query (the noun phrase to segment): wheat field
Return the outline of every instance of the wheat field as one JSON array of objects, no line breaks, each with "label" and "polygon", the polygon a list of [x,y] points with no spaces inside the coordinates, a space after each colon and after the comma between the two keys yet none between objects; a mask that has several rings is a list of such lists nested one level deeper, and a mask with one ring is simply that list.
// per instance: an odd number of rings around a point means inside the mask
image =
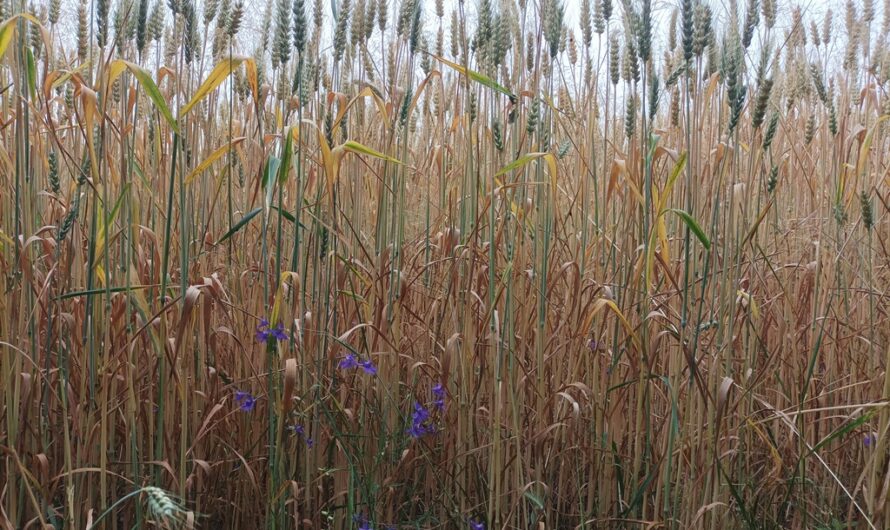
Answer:
[{"label": "wheat field", "polygon": [[890,529],[890,297],[890,2],[801,3],[785,0],[330,0],[0,0],[0,528],[489,529],[696,528]]}]

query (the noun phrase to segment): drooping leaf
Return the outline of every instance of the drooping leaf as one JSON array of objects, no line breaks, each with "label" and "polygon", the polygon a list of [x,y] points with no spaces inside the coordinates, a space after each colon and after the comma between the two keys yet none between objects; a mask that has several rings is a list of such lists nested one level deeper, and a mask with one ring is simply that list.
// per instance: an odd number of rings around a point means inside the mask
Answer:
[{"label": "drooping leaf", "polygon": [[159,89],[149,73],[137,64],[127,61],[119,59],[109,65],[107,86],[111,86],[114,81],[125,69],[129,69],[140,84],[147,95],[164,118],[175,132],[178,132],[178,125]]},{"label": "drooping leaf", "polygon": [[377,89],[369,85],[363,88],[360,92],[347,103],[341,106],[333,123],[332,131],[335,133],[339,130],[339,127],[347,112],[356,102],[366,97],[371,97],[382,119],[384,125],[388,123],[388,114],[386,110],[386,106]]},{"label": "drooping leaf", "polygon": [[270,156],[267,160],[263,170],[262,185],[264,189],[269,188],[274,181],[273,176],[277,175],[281,161],[278,157]]},{"label": "drooping leaf", "polygon": [[605,298],[601,298],[594,303],[590,311],[584,321],[580,329],[586,332],[590,329],[594,318],[598,313],[604,309],[608,309],[617,317],[635,346],[639,351],[641,343],[633,327],[619,308],[614,301]]},{"label": "drooping leaf", "polygon": [[549,169],[552,186],[555,192],[557,179],[557,163],[556,158],[552,153],[544,152],[533,152],[518,158],[498,171],[494,177],[498,177],[524,166],[530,162],[538,159],[543,158],[547,164]]},{"label": "drooping leaf", "polygon": [[676,181],[679,176],[685,167],[687,160],[687,154],[685,152],[681,154],[668,178],[664,188],[659,203],[659,207],[655,210],[660,212],[664,207],[667,202]]},{"label": "drooping leaf", "polygon": [[680,217],[681,219],[700,241],[706,249],[710,250],[711,244],[709,239],[695,219],[689,214],[683,210],[679,209],[667,209],[667,211],[674,213]]},{"label": "drooping leaf", "polygon": [[390,162],[401,164],[399,160],[395,159],[352,140],[348,140],[341,146],[346,150],[354,153],[367,155]]},{"label": "drooping leaf", "polygon": [[152,284],[150,285],[140,285],[120,286],[104,288],[99,288],[87,290],[73,291],[66,293],[54,298],[56,300],[63,300],[80,296],[89,296],[106,293],[107,292],[111,293],[122,292],[130,290],[139,290],[157,287],[159,284]]},{"label": "drooping leaf", "polygon": [[264,205],[267,212],[272,204],[273,195],[277,178],[281,165],[281,161],[278,157],[270,156],[264,169],[263,184],[265,190]]},{"label": "drooping leaf", "polygon": [[231,237],[239,231],[246,225],[258,214],[262,211],[262,207],[257,207],[246,214],[228,231],[216,242],[219,244]]},{"label": "drooping leaf", "polygon": [[300,278],[298,274],[292,271],[283,271],[280,276],[278,290],[277,288],[276,292],[270,317],[270,322],[274,325],[278,324],[281,311],[281,308],[284,297],[286,281],[288,278],[292,278],[294,284],[293,288],[299,289],[300,283]]},{"label": "drooping leaf", "polygon": [[279,184],[284,183],[289,173],[291,163],[293,147],[293,137],[292,130],[290,127],[286,133],[286,138],[283,152],[278,172],[278,180]]},{"label": "drooping leaf", "polygon": [[542,498],[538,495],[530,490],[525,490],[524,496],[539,510],[544,510],[544,503]]},{"label": "drooping leaf", "polygon": [[861,415],[857,418],[846,423],[835,430],[820,441],[811,449],[810,453],[814,453],[831,442],[831,441],[841,437],[853,431],[871,419],[874,415],[876,411],[873,410]]},{"label": "drooping leaf", "polygon": [[466,68],[461,65],[435,55],[431,55],[436,59],[443,64],[453,69],[459,73],[468,77],[468,78],[505,95],[512,101],[516,101],[516,95],[492,79],[478,72]]},{"label": "drooping leaf", "polygon": [[271,209],[276,211],[281,216],[292,224],[299,224],[300,228],[306,229],[306,226],[302,223],[298,223],[294,215],[288,211],[279,209],[278,207],[273,205]]}]

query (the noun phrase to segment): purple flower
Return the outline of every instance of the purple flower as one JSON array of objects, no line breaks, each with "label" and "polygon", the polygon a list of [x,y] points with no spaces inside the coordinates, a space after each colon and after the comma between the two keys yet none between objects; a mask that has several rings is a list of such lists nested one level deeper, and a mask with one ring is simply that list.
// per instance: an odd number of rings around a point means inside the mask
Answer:
[{"label": "purple flower", "polygon": [[271,341],[283,341],[288,339],[288,335],[285,331],[283,324],[279,323],[274,329],[270,327],[270,323],[267,319],[262,318],[259,324],[256,328],[256,338],[258,342],[267,344]]},{"label": "purple flower", "polygon": [[256,338],[258,342],[263,343],[267,343],[269,339],[271,331],[269,329],[270,323],[266,318],[262,318],[259,324],[256,328]]},{"label": "purple flower", "polygon": [[240,409],[245,412],[250,412],[254,410],[256,404],[256,400],[249,392],[241,391],[240,390],[235,392],[235,401],[238,405]]},{"label": "purple flower", "polygon": [[413,424],[410,428],[406,430],[406,434],[408,434],[411,438],[415,438],[415,439],[423,437],[426,434],[425,429],[422,425],[417,425]]},{"label": "purple flower", "polygon": [[377,375],[377,368],[370,359],[360,363],[361,367],[367,374],[372,375]]},{"label": "purple flower", "polygon": [[435,426],[429,423],[430,415],[429,410],[425,408],[421,403],[415,401],[411,425],[406,431],[409,436],[416,439],[424,436],[428,434],[434,434],[436,430]]},{"label": "purple flower", "polygon": [[362,361],[354,353],[347,353],[340,361],[338,364],[338,368],[342,370],[348,370],[360,367],[364,372],[370,375],[377,375],[377,368],[370,359]]},{"label": "purple flower", "polygon": [[870,448],[876,444],[877,438],[875,433],[871,432],[866,434],[863,440],[863,443],[866,448]]},{"label": "purple flower", "polygon": [[359,365],[358,361],[353,353],[348,353],[338,364],[338,368],[342,370],[346,370],[355,368]]},{"label": "purple flower", "polygon": [[414,402],[414,412],[412,415],[412,421],[419,424],[423,423],[428,420],[429,416],[429,411],[418,402]]},{"label": "purple flower", "polygon": [[278,341],[286,341],[288,338],[287,332],[286,334],[283,324],[279,323],[277,327],[271,330],[270,329],[271,337]]},{"label": "purple flower", "polygon": [[470,519],[469,521],[469,525],[471,529],[472,530],[486,530],[486,526],[485,526],[484,522],[475,520],[476,519]]},{"label": "purple flower", "polygon": [[355,514],[353,517],[354,522],[359,523],[358,530],[373,530],[373,527],[366,516],[363,514]]},{"label": "purple flower", "polygon": [[437,383],[437,384],[433,386],[432,391],[434,398],[433,405],[436,409],[440,411],[444,411],[445,405],[445,389],[441,383]]},{"label": "purple flower", "polygon": [[301,425],[295,425],[288,428],[295,435],[301,437],[304,441],[308,448],[312,448],[314,444],[314,441],[311,437],[307,437],[305,433],[305,428]]}]

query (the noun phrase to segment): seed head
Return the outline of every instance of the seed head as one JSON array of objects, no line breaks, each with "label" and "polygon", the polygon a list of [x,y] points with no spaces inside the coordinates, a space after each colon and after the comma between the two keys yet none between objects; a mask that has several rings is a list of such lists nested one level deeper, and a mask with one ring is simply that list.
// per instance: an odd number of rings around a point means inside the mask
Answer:
[{"label": "seed head", "polygon": [[681,7],[681,39],[683,47],[684,60],[688,62],[692,60],[695,48],[696,36],[696,22],[699,16],[697,9],[694,9],[692,0],[682,0]]},{"label": "seed head", "polygon": [[77,14],[78,18],[77,35],[77,52],[78,60],[82,62],[84,61],[87,55],[89,43],[87,15],[87,7],[86,0],[81,0],[78,5],[78,9]]},{"label": "seed head", "polygon": [[146,44],[149,40],[148,25],[147,27],[148,19],[148,4],[149,0],[139,0],[137,22],[137,36],[136,34],[137,49],[140,53],[140,54],[144,52]]},{"label": "seed head", "polygon": [[620,45],[617,33],[612,33],[609,42],[609,68],[610,80],[613,85],[617,85],[621,77],[621,71],[619,55],[620,51]]},{"label": "seed head", "polygon": [[[591,7],[590,0],[582,0],[580,18],[580,26],[582,35],[582,39],[585,46],[589,47],[592,41],[592,37],[593,29],[591,25]],[[594,9],[594,24],[598,24],[596,20],[599,3]],[[604,23],[602,23],[602,18],[601,12],[599,12],[599,18],[604,27]]]},{"label": "seed head", "polygon": [[777,0],[762,0],[761,11],[765,26],[769,29],[771,29],[775,26],[777,14],[777,6],[776,4]]},{"label": "seed head", "polygon": [[752,127],[756,129],[760,127],[764,120],[769,100],[773,85],[773,78],[770,77],[763,80],[758,88],[757,95],[752,116]]},{"label": "seed head", "polygon": [[646,64],[649,61],[651,54],[652,30],[651,9],[651,0],[642,0],[642,6],[638,30],[638,51],[641,61]]},{"label": "seed head", "polygon": [[773,112],[771,116],[764,136],[762,145],[764,150],[768,150],[773,142],[777,129],[779,116],[778,112]]},{"label": "seed head", "polygon": [[750,45],[752,41],[754,32],[759,21],[758,0],[748,0],[744,25],[742,43],[746,50]]},{"label": "seed head", "polygon": [[625,135],[628,139],[632,138],[635,132],[636,118],[636,111],[635,98],[632,94],[627,97],[625,117]]},{"label": "seed head", "polygon": [[[379,0],[377,4],[377,17],[378,27],[381,33],[385,32],[387,24],[387,14],[388,4],[387,0]],[[452,20],[453,22],[456,17],[456,11],[453,12],[454,16]]]},{"label": "seed head", "polygon": [[305,0],[294,0],[292,8],[293,18],[293,41],[294,49],[300,54],[304,54],[306,43],[306,27],[307,23],[305,9]]},{"label": "seed head", "polygon": [[49,9],[48,18],[49,22],[54,25],[58,23],[61,13],[61,0],[51,0]]},{"label": "seed head", "polygon": [[[713,31],[711,25],[712,16],[710,7],[702,2],[696,5],[694,13],[694,25],[693,52],[695,56],[700,57],[703,53],[706,46],[710,43],[713,38]],[[684,50],[686,45],[684,39]]]},{"label": "seed head", "polygon": [[777,184],[778,170],[778,166],[772,165],[767,181],[767,190],[770,195],[775,191]]},{"label": "seed head", "polygon": [[109,6],[110,0],[97,0],[96,5],[96,36],[97,42],[100,47],[104,47],[107,44],[108,32]]},{"label": "seed head", "polygon": [[278,64],[284,65],[289,61],[291,46],[290,39],[291,35],[290,30],[290,16],[292,7],[287,0],[277,0],[272,55],[272,62],[273,68],[277,68]]},{"label": "seed head", "polygon": [[148,486],[141,489],[145,496],[147,511],[150,518],[161,525],[174,527],[179,526],[184,515],[185,511],[167,492],[160,488],[152,486]]},{"label": "seed head", "polygon": [[234,6],[230,15],[227,29],[227,33],[230,38],[233,38],[238,33],[243,18],[244,10],[244,6],[242,1],[238,1]]},{"label": "seed head", "polygon": [[334,38],[334,55],[335,61],[340,61],[343,57],[346,45],[346,33],[348,24],[350,9],[350,4],[349,0],[343,0],[338,11],[336,27]]},{"label": "seed head", "polygon": [[560,2],[560,0],[546,0],[546,9],[544,13],[544,33],[545,39],[549,45],[550,58],[554,58],[558,54],[561,36],[563,31],[564,6]]},{"label": "seed head", "polygon": [[869,197],[867,192],[863,190],[860,195],[860,205],[863,224],[867,231],[871,231],[874,225],[873,209],[871,200]]},{"label": "seed head", "polygon": [[808,117],[805,127],[805,141],[806,145],[810,144],[815,134],[815,129],[816,123],[815,118],[815,114],[811,113]]}]

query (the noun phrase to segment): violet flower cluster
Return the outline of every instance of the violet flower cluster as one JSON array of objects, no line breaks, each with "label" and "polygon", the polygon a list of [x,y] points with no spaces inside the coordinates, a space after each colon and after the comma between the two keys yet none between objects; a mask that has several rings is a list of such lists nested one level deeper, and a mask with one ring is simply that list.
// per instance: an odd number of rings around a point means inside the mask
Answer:
[{"label": "violet flower cluster", "polygon": [[256,403],[256,398],[252,396],[249,392],[239,390],[235,392],[235,401],[238,405],[240,410],[244,412],[251,412],[255,409]]},{"label": "violet flower cluster", "polygon": [[370,375],[377,375],[377,368],[370,359],[363,361],[356,357],[356,355],[352,353],[348,353],[345,357],[342,358],[338,364],[338,368],[341,370],[351,370],[359,367],[366,373]]},{"label": "violet flower cluster", "polygon": [[294,435],[299,437],[303,439],[307,447],[311,449],[314,445],[314,441],[312,437],[307,436],[305,432],[305,428],[301,425],[294,425],[288,428]]},{"label": "violet flower cluster", "polygon": [[[415,401],[411,418],[411,425],[406,432],[411,438],[417,439],[426,435],[435,434],[438,430],[432,421],[430,409],[419,402]],[[442,384],[438,383],[432,389],[433,399],[432,404],[432,408],[439,412],[444,412],[445,406],[445,390]]]},{"label": "violet flower cluster", "polygon": [[288,339],[288,335],[285,331],[283,324],[279,323],[275,328],[270,328],[270,321],[264,318],[260,322],[256,329],[256,338],[258,342],[267,344],[276,342],[277,341],[284,341]]}]

